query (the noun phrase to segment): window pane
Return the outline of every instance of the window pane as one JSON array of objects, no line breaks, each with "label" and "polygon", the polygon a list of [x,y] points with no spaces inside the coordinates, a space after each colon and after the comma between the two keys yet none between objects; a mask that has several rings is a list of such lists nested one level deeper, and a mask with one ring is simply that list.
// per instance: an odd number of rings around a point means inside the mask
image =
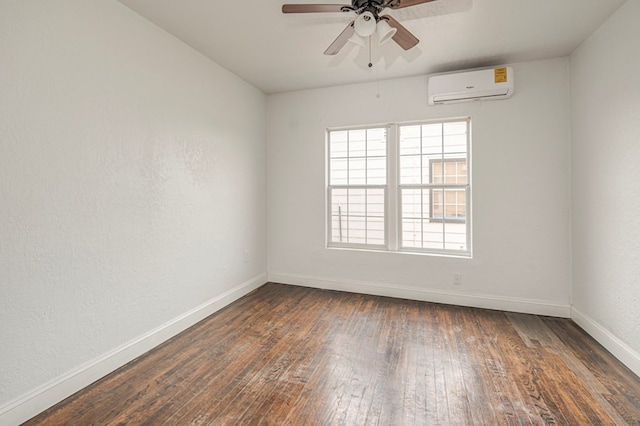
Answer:
[{"label": "window pane", "polygon": [[421,134],[421,127],[418,125],[411,126],[401,126],[399,130],[400,134],[399,147],[399,151],[400,155],[409,155],[420,154]]},{"label": "window pane", "polygon": [[467,161],[468,160],[464,159],[462,160],[458,160],[457,163],[457,182],[455,183],[462,184],[467,184],[468,182],[468,166]]},{"label": "window pane", "polygon": [[366,196],[365,198],[366,190],[364,189],[348,189],[348,203],[349,207],[348,212],[349,216],[357,216],[364,217],[366,214]]},{"label": "window pane", "polygon": [[422,133],[423,137],[434,137],[438,139],[441,139],[443,132],[443,124],[441,123],[434,123],[432,124],[426,124],[421,126]]},{"label": "window pane", "polygon": [[443,218],[444,206],[444,189],[433,189],[432,194],[431,217],[433,218]]},{"label": "window pane", "polygon": [[361,185],[365,184],[376,185],[386,185],[386,138],[387,133],[386,128],[375,128],[373,129],[365,129],[342,131],[330,131],[329,136],[329,157],[330,185]]},{"label": "window pane", "polygon": [[358,244],[366,244],[366,219],[362,217],[349,217],[349,241],[347,242]]},{"label": "window pane", "polygon": [[375,217],[384,218],[385,208],[385,193],[384,189],[367,189],[367,217]]},{"label": "window pane", "polygon": [[422,189],[403,189],[401,192],[401,216],[404,218],[421,218],[423,213]]},{"label": "window pane", "polygon": [[432,189],[431,192],[432,197],[431,210],[431,215],[433,219],[446,220],[464,221],[466,217],[466,193],[464,189]]},{"label": "window pane", "polygon": [[341,230],[340,223],[340,217],[337,215],[332,215],[331,226],[331,241],[338,242],[342,242],[342,235],[340,234]]},{"label": "window pane", "polygon": [[456,192],[457,198],[457,209],[458,217],[461,218],[465,219],[467,215],[466,212],[466,191],[458,191]]},{"label": "window pane", "polygon": [[466,148],[467,138],[466,134],[461,134],[463,135],[458,135],[448,136],[445,138],[444,151],[445,154],[466,154]]},{"label": "window pane", "polygon": [[386,158],[376,158],[367,158],[367,184],[374,185],[384,185],[386,182]]},{"label": "window pane", "polygon": [[466,184],[468,180],[468,172],[466,159],[461,161],[457,161],[457,170],[456,168],[457,178],[456,183],[461,184]]},{"label": "window pane", "polygon": [[466,244],[467,237],[466,236],[466,225],[463,223],[444,223],[444,249],[449,250],[463,251],[467,249]]},{"label": "window pane", "polygon": [[423,231],[422,235],[423,241],[423,248],[428,249],[438,250],[442,250],[444,247],[443,223],[439,222],[432,222],[426,219],[423,223]]},{"label": "window pane", "polygon": [[442,152],[442,139],[439,135],[438,137],[426,137],[422,139],[422,154],[428,154],[440,156]]},{"label": "window pane", "polygon": [[349,144],[348,149],[349,157],[364,157],[366,154],[366,130],[351,130],[348,132]]},{"label": "window pane", "polygon": [[468,124],[465,120],[461,122],[455,122],[445,123],[443,127],[444,133],[444,152],[448,154],[452,154],[456,153],[466,155],[467,137],[467,130]]},{"label": "window pane", "polygon": [[421,224],[423,222],[419,219],[402,219],[402,246],[409,248],[422,248],[422,228]]},{"label": "window pane", "polygon": [[444,214],[445,218],[449,219],[457,217],[457,208],[456,199],[457,199],[456,195],[455,190],[444,190],[445,199],[445,203]]},{"label": "window pane", "polygon": [[337,131],[335,132],[331,132],[330,137],[330,154],[331,158],[343,158],[347,156],[347,131]]},{"label": "window pane", "polygon": [[[466,159],[434,160],[429,158],[430,169],[431,175],[429,176],[431,184],[466,184],[468,180],[467,167]],[[423,160],[423,165],[424,163],[426,160]]]},{"label": "window pane", "polygon": [[385,245],[385,188],[370,188],[362,187],[360,188],[335,188],[331,190],[331,241],[339,243]]},{"label": "window pane", "polygon": [[400,159],[400,184],[421,184],[421,160],[419,155],[412,155],[410,156],[402,156]]},{"label": "window pane", "polygon": [[386,157],[386,139],[382,138],[383,139],[377,139],[369,140],[367,144],[367,157]]},{"label": "window pane", "polygon": [[333,159],[330,163],[330,185],[343,185],[348,183],[348,159]]},{"label": "window pane", "polygon": [[435,161],[431,160],[430,162],[431,174],[431,178],[430,183],[437,184],[442,184],[444,181],[444,169],[442,161]]},{"label": "window pane", "polygon": [[367,217],[367,239],[366,243],[369,244],[384,245],[385,241],[385,237],[384,218],[377,218]]},{"label": "window pane", "polygon": [[414,139],[406,139],[402,140],[400,147],[400,156],[411,155],[417,155],[421,154],[420,141],[419,137]]},{"label": "window pane", "polygon": [[446,162],[441,164],[444,170],[444,182],[447,183],[456,183],[457,181],[457,162]]},{"label": "window pane", "polygon": [[348,199],[348,189],[333,189],[331,192],[331,237],[332,241],[340,242],[345,241],[347,237]]},{"label": "window pane", "polygon": [[431,209],[433,195],[431,189],[422,189],[422,211],[423,213],[421,217],[425,219],[429,219],[433,216]]},{"label": "window pane", "polygon": [[348,183],[351,185],[360,185],[366,183],[366,158],[351,158],[349,161],[349,176]]},{"label": "window pane", "polygon": [[457,121],[455,122],[447,122],[442,125],[443,132],[446,137],[454,135],[466,135],[467,131],[467,121]]},{"label": "window pane", "polygon": [[334,215],[344,214],[348,214],[347,208],[348,206],[348,189],[333,189],[331,193],[332,196],[331,201],[331,214]]},{"label": "window pane", "polygon": [[375,128],[373,129],[367,129],[367,156],[386,156],[386,128]]}]

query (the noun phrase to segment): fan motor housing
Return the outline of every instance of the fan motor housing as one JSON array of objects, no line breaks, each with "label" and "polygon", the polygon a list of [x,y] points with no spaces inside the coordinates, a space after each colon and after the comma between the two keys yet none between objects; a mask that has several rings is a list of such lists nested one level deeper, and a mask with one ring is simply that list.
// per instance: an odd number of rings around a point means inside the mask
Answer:
[{"label": "fan motor housing", "polygon": [[386,7],[384,1],[366,0],[352,0],[352,7],[354,11],[358,14],[368,11],[373,13],[377,20],[378,12],[382,11]]}]

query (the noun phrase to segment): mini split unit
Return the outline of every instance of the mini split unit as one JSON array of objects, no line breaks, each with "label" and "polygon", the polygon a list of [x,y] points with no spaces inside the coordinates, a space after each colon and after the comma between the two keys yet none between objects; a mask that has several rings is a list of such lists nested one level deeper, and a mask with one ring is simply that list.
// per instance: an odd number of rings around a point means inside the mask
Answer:
[{"label": "mini split unit", "polygon": [[472,101],[473,100],[493,100],[510,98],[514,91],[514,82],[513,69],[509,67],[486,69],[431,76],[428,81],[428,101],[429,105],[443,104]]}]

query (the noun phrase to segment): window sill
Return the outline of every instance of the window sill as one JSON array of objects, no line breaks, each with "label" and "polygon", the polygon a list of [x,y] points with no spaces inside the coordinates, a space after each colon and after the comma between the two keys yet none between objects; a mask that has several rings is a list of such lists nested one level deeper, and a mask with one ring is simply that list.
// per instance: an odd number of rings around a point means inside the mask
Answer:
[{"label": "window sill", "polygon": [[394,250],[390,250],[385,247],[360,247],[336,245],[328,245],[324,247],[329,250],[364,252],[375,253],[382,253],[406,255],[412,255],[434,257],[440,257],[460,259],[473,259],[472,253],[468,252],[442,252],[404,249]]}]

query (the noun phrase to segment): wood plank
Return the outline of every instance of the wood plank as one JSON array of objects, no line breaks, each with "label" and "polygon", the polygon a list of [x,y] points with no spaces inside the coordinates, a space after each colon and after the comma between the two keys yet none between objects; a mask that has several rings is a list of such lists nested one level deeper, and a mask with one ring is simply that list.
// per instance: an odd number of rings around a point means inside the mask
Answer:
[{"label": "wood plank", "polygon": [[500,312],[306,288],[269,283],[27,422],[26,425],[209,424],[364,424],[441,425],[640,424],[640,379],[570,320]]}]

